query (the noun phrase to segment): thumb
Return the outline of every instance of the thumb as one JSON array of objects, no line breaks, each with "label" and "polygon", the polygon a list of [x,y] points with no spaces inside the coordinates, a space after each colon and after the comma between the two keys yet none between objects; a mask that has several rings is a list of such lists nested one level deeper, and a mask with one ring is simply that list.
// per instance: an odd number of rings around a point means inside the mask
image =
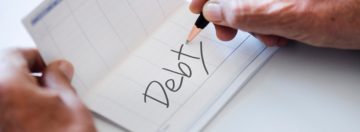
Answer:
[{"label": "thumb", "polygon": [[66,61],[57,61],[50,64],[49,65],[44,73],[44,75],[43,79],[46,87],[52,90],[58,91],[61,93],[75,93],[75,91],[72,86],[71,84],[71,80],[73,76],[74,72],[73,66],[68,62]]},{"label": "thumb", "polygon": [[284,20],[279,17],[284,17],[289,13],[282,13],[289,9],[292,4],[289,4],[289,2],[261,0],[253,1],[255,0],[210,0],[204,5],[203,9],[203,13],[206,19],[216,24],[225,26],[230,27],[236,29],[241,29],[248,32],[252,32],[262,34],[266,34],[279,35],[276,31],[283,22]]}]

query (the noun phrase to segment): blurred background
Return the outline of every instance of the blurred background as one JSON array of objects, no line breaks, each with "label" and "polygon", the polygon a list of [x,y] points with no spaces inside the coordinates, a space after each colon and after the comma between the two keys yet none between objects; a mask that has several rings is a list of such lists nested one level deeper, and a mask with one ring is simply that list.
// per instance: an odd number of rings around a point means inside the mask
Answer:
[{"label": "blurred background", "polygon": [[29,47],[33,47],[34,43],[22,24],[21,20],[33,9],[43,1],[41,0],[0,0],[0,46],[5,47],[5,46],[9,47],[14,46]]}]

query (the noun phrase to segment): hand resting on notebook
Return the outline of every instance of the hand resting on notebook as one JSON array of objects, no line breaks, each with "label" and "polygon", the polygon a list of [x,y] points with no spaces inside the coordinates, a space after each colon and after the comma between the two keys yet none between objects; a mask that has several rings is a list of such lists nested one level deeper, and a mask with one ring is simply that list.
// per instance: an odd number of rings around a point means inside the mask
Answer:
[{"label": "hand resting on notebook", "polygon": [[[70,79],[72,78],[73,70],[72,66],[68,62],[62,61],[58,61],[51,64],[47,67],[43,63],[37,50],[8,50],[4,51],[0,51],[0,72],[1,70],[0,79],[0,131],[5,132],[20,132],[24,131],[33,132],[91,132],[95,131],[95,129],[91,114],[76,95],[75,92],[70,83]],[[44,72],[44,76],[38,79],[29,74],[32,72]]]},{"label": "hand resting on notebook", "polygon": [[193,0],[190,6],[191,12],[198,13],[203,11],[204,16],[210,21],[216,24],[217,32],[217,36],[223,40],[229,40],[234,37],[238,29],[253,33],[255,37],[261,40],[266,44],[270,46],[283,45],[287,43],[287,39],[295,40],[315,46],[322,47],[326,47],[346,49],[360,49],[360,27],[359,29],[360,21],[360,0],[349,0],[340,2],[336,0],[281,0],[283,1],[274,0]]}]

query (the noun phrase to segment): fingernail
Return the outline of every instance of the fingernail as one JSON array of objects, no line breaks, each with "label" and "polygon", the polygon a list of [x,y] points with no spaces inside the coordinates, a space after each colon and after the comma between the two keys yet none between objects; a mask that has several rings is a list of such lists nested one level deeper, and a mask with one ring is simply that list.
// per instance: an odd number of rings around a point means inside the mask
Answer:
[{"label": "fingernail", "polygon": [[70,81],[73,77],[74,71],[73,67],[70,63],[66,62],[62,62],[64,61],[60,62],[59,67],[59,68]]},{"label": "fingernail", "polygon": [[210,21],[215,22],[219,22],[223,21],[222,9],[220,5],[217,3],[207,3],[204,8],[203,11],[205,18]]}]

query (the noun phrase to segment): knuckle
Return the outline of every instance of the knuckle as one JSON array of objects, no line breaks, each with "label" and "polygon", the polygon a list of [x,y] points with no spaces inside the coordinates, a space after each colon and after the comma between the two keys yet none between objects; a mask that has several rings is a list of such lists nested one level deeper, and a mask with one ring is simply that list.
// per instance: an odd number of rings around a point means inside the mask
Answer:
[{"label": "knuckle", "polygon": [[62,102],[62,100],[61,93],[57,91],[49,90],[45,92],[44,92],[41,94],[39,94],[43,97],[41,98],[45,98],[47,101],[51,102],[55,103],[53,102],[58,102],[56,103]]},{"label": "knuckle", "polygon": [[19,86],[18,83],[14,82],[13,80],[7,79],[2,79],[4,80],[0,80],[0,96],[6,96],[13,92],[17,89],[18,89]]},{"label": "knuckle", "polygon": [[240,19],[243,15],[244,13],[245,15],[245,10],[247,10],[245,5],[233,5],[235,6],[230,6],[230,7],[229,9],[232,14],[233,17],[233,21],[238,21],[242,19]]},{"label": "knuckle", "polygon": [[251,16],[252,12],[252,5],[248,3],[244,2],[240,3],[242,4],[230,4],[228,9],[228,13],[230,14],[226,15],[229,24],[235,27],[241,27],[249,21],[249,17]]},{"label": "knuckle", "polygon": [[51,90],[50,89],[48,93],[47,91],[47,96],[50,98],[56,98],[54,99],[59,98],[62,96],[60,96],[60,92]]}]

